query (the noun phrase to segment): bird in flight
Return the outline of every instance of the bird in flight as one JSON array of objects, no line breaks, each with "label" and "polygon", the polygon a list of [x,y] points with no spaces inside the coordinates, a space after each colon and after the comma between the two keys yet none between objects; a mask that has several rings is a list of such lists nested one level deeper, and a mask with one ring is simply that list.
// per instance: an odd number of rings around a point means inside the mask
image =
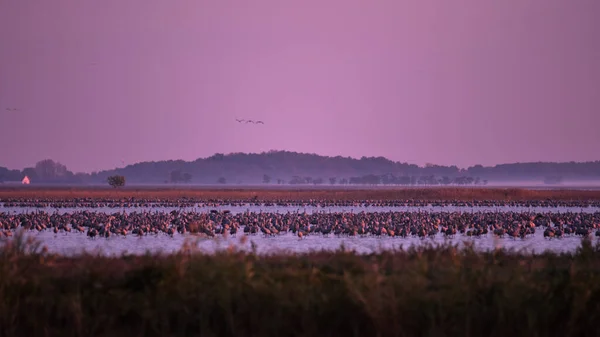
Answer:
[{"label": "bird in flight", "polygon": [[239,123],[243,123],[246,124],[250,123],[255,124],[264,124],[264,122],[262,121],[247,120],[243,119],[237,119],[236,117],[236,121]]},{"label": "bird in flight", "polygon": [[6,108],[7,111],[20,111],[20,109],[14,108]]}]

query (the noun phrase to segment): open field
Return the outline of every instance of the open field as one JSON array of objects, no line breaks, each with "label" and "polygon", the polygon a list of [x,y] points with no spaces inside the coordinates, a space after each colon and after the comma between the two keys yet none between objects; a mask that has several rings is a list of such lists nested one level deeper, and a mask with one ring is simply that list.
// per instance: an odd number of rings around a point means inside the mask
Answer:
[{"label": "open field", "polygon": [[471,188],[449,187],[414,188],[358,189],[316,188],[305,189],[279,188],[190,188],[168,187],[164,188],[150,187],[127,187],[120,189],[116,189],[101,187],[6,187],[0,187],[0,199],[11,198],[33,199],[37,198],[60,199],[89,198],[126,198],[171,200],[181,198],[235,200],[257,198],[261,200],[401,200],[413,199],[428,200],[541,200],[549,199],[556,200],[600,200],[600,190],[542,190],[507,188]]},{"label": "open field", "polygon": [[229,250],[213,255],[202,255],[186,248],[174,255],[109,257],[88,256],[69,258],[47,255],[19,238],[0,249],[0,324],[4,336],[369,336],[596,336],[600,310],[600,250],[587,240],[575,254],[520,255],[504,251],[477,253],[468,248],[461,250],[451,247],[428,247],[362,256],[343,251],[324,253],[261,256]]}]

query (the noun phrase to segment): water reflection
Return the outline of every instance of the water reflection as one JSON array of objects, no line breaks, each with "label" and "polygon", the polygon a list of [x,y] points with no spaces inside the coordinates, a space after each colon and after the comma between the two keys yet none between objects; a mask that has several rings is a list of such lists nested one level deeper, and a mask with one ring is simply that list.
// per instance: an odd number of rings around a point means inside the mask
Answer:
[{"label": "water reflection", "polygon": [[[261,235],[238,235],[237,237],[201,238],[188,234],[176,234],[172,237],[164,234],[143,237],[127,236],[115,236],[108,238],[91,239],[83,233],[55,234],[49,231],[41,232],[27,232],[26,235],[35,238],[48,248],[50,252],[66,255],[76,255],[85,251],[89,253],[100,253],[106,255],[119,255],[123,253],[138,254],[144,254],[148,252],[172,253],[180,249],[186,240],[190,241],[203,252],[212,253],[217,250],[226,249],[230,247],[244,251],[252,251],[252,245],[256,245],[256,253],[263,254],[282,252],[291,253],[299,253],[323,250],[337,250],[343,245],[346,250],[351,250],[361,254],[366,254],[383,250],[406,248],[414,245],[450,243],[462,246],[466,242],[472,243],[477,250],[485,251],[499,247],[528,252],[541,252],[545,251],[562,252],[573,251],[581,245],[581,238],[574,236],[550,240],[543,237],[542,231],[538,231],[532,236],[524,239],[499,238],[490,234],[478,238],[459,236],[452,238],[447,238],[440,234],[432,238],[421,239],[411,237],[405,238],[393,237],[325,237],[318,235],[313,235],[300,239],[291,233],[270,237]],[[246,236],[246,240],[240,238]]]}]

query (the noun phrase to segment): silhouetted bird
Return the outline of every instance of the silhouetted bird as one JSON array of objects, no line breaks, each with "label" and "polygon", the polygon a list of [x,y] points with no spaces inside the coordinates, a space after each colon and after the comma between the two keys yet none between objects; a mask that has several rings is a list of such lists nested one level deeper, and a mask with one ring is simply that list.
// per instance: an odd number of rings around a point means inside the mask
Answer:
[{"label": "silhouetted bird", "polygon": [[236,117],[236,121],[240,123],[244,122],[246,124],[250,123],[255,124],[264,124],[264,122],[262,121],[247,120],[241,119],[237,119]]}]

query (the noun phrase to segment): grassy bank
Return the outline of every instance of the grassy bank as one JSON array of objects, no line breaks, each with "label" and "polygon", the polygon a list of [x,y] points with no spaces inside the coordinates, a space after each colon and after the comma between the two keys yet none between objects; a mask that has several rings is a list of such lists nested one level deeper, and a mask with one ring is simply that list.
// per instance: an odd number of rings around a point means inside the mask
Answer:
[{"label": "grassy bank", "polygon": [[234,200],[257,198],[261,200],[404,200],[412,199],[427,200],[460,200],[464,201],[481,200],[511,200],[516,201],[553,199],[551,200],[600,200],[600,190],[585,191],[581,190],[534,190],[510,188],[455,188],[451,187],[376,189],[297,189],[262,189],[258,188],[236,189],[176,188],[130,188],[118,189],[95,187],[91,188],[81,187],[66,188],[52,187],[45,188],[25,187],[13,187],[11,188],[0,188],[0,199],[13,198],[33,199],[37,198],[60,199],[89,198],[112,198],[117,199],[134,197],[140,199],[160,199],[165,200],[183,198]]},{"label": "grassy bank", "polygon": [[450,247],[434,248],[360,256],[344,251],[296,256],[283,255],[263,257],[231,251],[209,256],[185,250],[175,255],[110,258],[91,256],[69,258],[47,255],[18,239],[0,250],[0,336],[350,336],[597,336],[597,323],[600,318],[600,250],[587,243],[575,254],[523,256],[501,251],[485,254]]}]

